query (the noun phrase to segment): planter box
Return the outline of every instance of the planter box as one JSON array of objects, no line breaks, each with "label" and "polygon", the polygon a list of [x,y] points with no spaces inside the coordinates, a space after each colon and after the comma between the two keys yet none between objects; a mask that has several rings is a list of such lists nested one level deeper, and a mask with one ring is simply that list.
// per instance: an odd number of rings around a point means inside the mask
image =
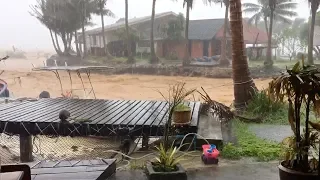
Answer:
[{"label": "planter box", "polygon": [[280,180],[319,180],[320,178],[317,173],[305,173],[292,170],[287,168],[283,166],[282,165],[283,162],[278,166],[279,170],[279,174]]},{"label": "planter box", "polygon": [[181,124],[188,123],[189,123],[191,119],[191,110],[187,110],[189,111],[174,111],[173,114],[173,119],[172,117],[173,123]]},{"label": "planter box", "polygon": [[147,175],[149,180],[187,180],[187,176],[186,172],[180,164],[177,164],[177,166],[178,170],[174,172],[155,172],[151,163],[147,163],[146,167]]}]

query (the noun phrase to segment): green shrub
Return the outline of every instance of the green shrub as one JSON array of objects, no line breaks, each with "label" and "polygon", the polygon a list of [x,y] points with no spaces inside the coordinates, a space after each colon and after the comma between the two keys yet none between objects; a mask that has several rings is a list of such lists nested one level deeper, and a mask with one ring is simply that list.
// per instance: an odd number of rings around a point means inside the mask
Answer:
[{"label": "green shrub", "polygon": [[251,101],[249,101],[245,114],[245,115],[255,117],[259,117],[263,118],[263,122],[267,123],[286,124],[287,124],[287,115],[288,109],[287,104],[279,102],[276,102],[269,98],[267,92],[264,90],[257,92],[253,97]]}]

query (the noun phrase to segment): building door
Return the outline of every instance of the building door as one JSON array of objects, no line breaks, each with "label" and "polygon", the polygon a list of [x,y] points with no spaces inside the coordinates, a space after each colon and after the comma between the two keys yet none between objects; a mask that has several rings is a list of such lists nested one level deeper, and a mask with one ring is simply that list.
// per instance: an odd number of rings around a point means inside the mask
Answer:
[{"label": "building door", "polygon": [[209,41],[203,41],[203,56],[207,56],[208,58],[209,54]]}]

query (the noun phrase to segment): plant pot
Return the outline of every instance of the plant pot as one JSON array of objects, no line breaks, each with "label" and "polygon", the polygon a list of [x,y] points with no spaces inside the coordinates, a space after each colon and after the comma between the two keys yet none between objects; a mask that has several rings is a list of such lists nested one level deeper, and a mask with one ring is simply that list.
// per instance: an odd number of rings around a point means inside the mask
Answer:
[{"label": "plant pot", "polygon": [[281,162],[281,164],[277,167],[279,168],[279,172],[280,180],[319,180],[320,178],[317,173],[305,173],[289,169],[283,166],[283,162]]},{"label": "plant pot", "polygon": [[189,123],[191,119],[191,110],[186,110],[184,111],[174,111],[173,114],[173,118],[172,116],[173,123],[180,124],[182,124]]},{"label": "plant pot", "polygon": [[146,166],[147,175],[149,180],[187,180],[187,176],[186,172],[183,167],[179,164],[177,164],[177,166],[178,170],[173,172],[158,172],[154,171],[153,165],[151,163],[147,163]]}]

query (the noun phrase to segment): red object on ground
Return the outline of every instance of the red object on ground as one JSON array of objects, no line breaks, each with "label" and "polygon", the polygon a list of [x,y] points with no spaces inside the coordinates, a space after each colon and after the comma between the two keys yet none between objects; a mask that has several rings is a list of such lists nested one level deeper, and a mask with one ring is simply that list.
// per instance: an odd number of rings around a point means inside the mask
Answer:
[{"label": "red object on ground", "polygon": [[202,145],[203,153],[202,157],[202,161],[206,164],[217,164],[218,162],[219,151],[218,150],[215,145],[205,144],[206,145]]}]

